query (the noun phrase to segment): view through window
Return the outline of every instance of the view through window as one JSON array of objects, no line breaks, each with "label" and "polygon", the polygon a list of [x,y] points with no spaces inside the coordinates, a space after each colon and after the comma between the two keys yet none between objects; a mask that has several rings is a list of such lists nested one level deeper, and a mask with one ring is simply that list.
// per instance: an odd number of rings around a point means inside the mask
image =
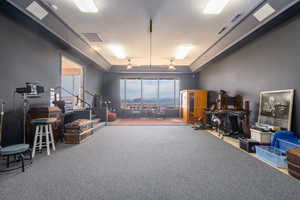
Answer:
[{"label": "view through window", "polygon": [[177,79],[120,79],[120,91],[121,103],[122,105],[126,104],[130,105],[131,104],[146,104],[166,106],[174,106],[179,105],[179,99],[180,81]]},{"label": "view through window", "polygon": [[83,106],[82,102],[78,101],[76,97],[74,96],[78,96],[81,99],[83,99],[83,87],[84,89],[83,81],[83,66],[72,61],[67,58],[62,56],[61,69],[61,84],[62,88],[61,97],[65,102],[66,111],[67,110],[73,110],[74,108],[81,107]]}]

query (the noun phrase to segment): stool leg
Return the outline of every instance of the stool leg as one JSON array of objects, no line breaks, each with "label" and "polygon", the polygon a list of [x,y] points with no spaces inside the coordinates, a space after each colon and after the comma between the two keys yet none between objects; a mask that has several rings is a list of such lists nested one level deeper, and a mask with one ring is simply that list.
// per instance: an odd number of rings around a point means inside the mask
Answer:
[{"label": "stool leg", "polygon": [[6,166],[8,169],[10,165],[10,157],[11,156],[7,155]]},{"label": "stool leg", "polygon": [[20,157],[22,164],[22,172],[25,172],[25,167],[24,160],[24,156],[21,152]]},{"label": "stool leg", "polygon": [[46,141],[47,153],[48,157],[50,155],[50,151],[49,138],[49,125],[45,125],[45,127],[46,131],[45,129],[46,137]]},{"label": "stool leg", "polygon": [[33,163],[32,150],[31,149],[27,150],[29,151],[30,161],[31,165]]},{"label": "stool leg", "polygon": [[42,149],[43,136],[44,130],[44,125],[40,125],[39,128],[40,126],[39,137],[39,150],[41,153]]},{"label": "stool leg", "polygon": [[35,136],[34,139],[33,148],[31,156],[33,158],[35,155],[36,148],[38,135],[39,133],[39,128],[40,130],[39,126],[36,126]]},{"label": "stool leg", "polygon": [[52,125],[50,123],[49,127],[50,131],[51,145],[52,144],[53,151],[57,150],[55,148],[55,144],[54,140],[53,133]]}]

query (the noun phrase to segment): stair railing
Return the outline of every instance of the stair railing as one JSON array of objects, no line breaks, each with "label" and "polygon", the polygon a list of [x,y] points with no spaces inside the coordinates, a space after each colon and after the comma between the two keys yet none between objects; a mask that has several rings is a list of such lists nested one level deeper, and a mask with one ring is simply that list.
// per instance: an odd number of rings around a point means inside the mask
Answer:
[{"label": "stair railing", "polygon": [[[84,89],[84,93],[87,94],[93,98],[93,102],[94,102],[96,103],[91,106],[97,110],[99,108],[97,103],[94,101],[99,99],[96,98],[99,97],[103,97],[99,94],[90,92],[91,91],[85,90]],[[100,102],[101,104],[101,101]]]},{"label": "stair railing", "polygon": [[85,93],[93,97],[97,96],[101,96],[100,95],[96,94],[94,94],[91,92],[87,90],[84,90],[84,94]]},{"label": "stair railing", "polygon": [[89,112],[89,118],[91,122],[92,118],[92,105],[84,100],[85,99],[80,98],[79,95],[76,95],[68,90],[64,88],[59,86],[60,87],[56,87],[55,90],[55,91],[58,90],[62,90],[72,96],[76,98],[77,105],[79,101],[88,106]]}]

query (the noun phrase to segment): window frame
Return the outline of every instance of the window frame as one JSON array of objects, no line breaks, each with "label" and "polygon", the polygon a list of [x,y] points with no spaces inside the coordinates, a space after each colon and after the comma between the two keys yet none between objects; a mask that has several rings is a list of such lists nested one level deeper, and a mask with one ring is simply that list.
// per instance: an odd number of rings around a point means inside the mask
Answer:
[{"label": "window frame", "polygon": [[[179,101],[179,96],[177,97],[175,96],[180,94],[180,79],[178,78],[150,78],[152,77],[146,78],[129,78],[126,77],[118,79],[120,80],[120,103],[121,107],[123,106],[138,105],[142,106],[146,105],[150,105],[161,106],[160,99],[160,81],[163,80],[172,80],[173,82],[173,103],[168,105],[162,105],[164,106],[168,106],[179,107],[179,103],[180,102],[176,102],[177,99]],[[141,80],[141,89],[140,93],[141,101],[140,103],[129,103],[128,104],[126,91],[127,87],[127,80]],[[157,81],[156,88],[156,103],[152,104],[153,103],[146,103],[144,102],[143,89],[143,84],[144,80],[153,80]],[[122,99],[122,96],[121,91],[122,93],[121,85],[121,81],[124,81],[123,88],[124,86],[123,90],[124,94],[123,95],[124,99]],[[179,81],[179,84],[177,85],[176,81]]]}]

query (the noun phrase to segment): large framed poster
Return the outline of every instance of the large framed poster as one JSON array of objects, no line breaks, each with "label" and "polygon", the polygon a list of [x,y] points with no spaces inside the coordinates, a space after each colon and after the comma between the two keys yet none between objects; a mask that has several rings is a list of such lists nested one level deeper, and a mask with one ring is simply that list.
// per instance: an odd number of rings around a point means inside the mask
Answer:
[{"label": "large framed poster", "polygon": [[289,90],[268,91],[264,91],[260,93],[260,97],[259,114],[258,120],[259,124],[269,126],[276,126],[289,130],[291,130],[292,111],[293,107],[294,91],[294,89],[287,89]]}]

